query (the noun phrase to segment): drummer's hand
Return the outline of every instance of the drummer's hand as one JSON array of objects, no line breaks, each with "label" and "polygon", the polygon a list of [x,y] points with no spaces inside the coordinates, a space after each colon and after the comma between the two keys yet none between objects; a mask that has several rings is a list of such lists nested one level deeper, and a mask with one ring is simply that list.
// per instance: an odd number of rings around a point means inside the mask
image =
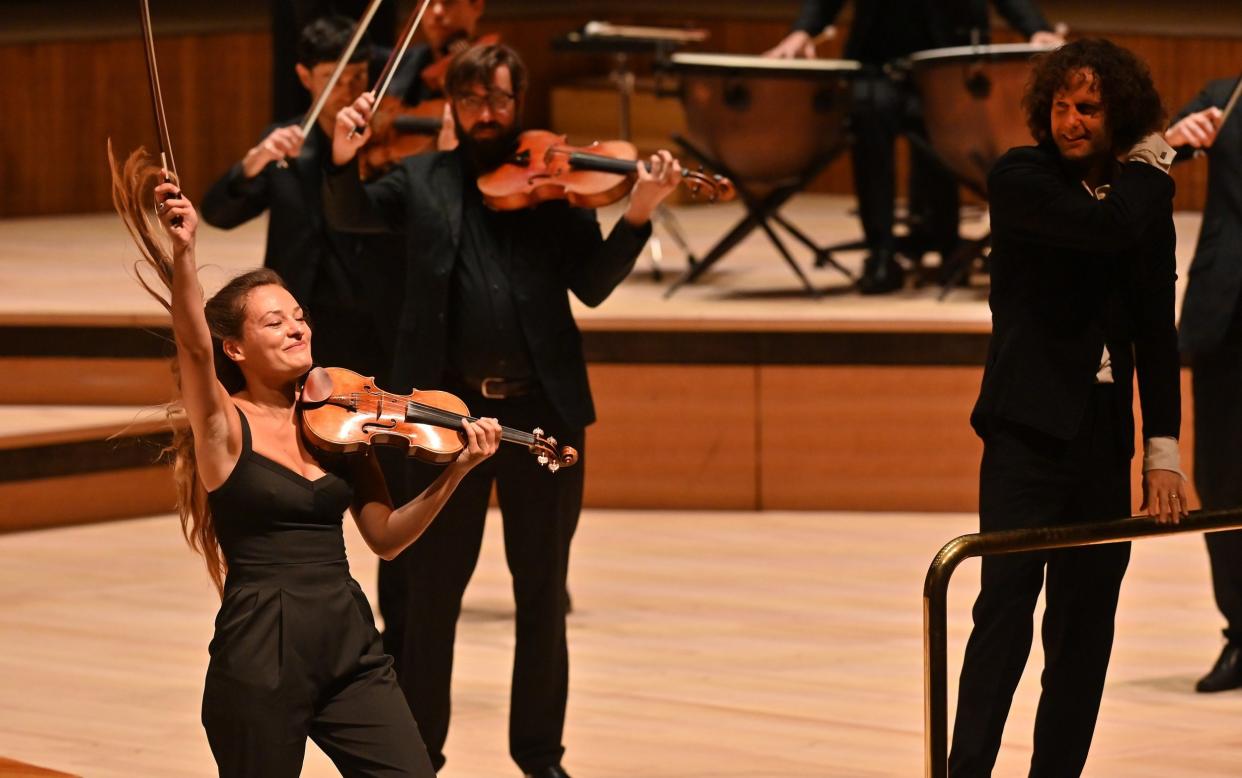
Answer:
[{"label": "drummer's hand", "polygon": [[1029,41],[1032,45],[1051,48],[1061,46],[1065,44],[1065,39],[1063,35],[1056,32],[1048,31],[1038,31],[1032,35]]},{"label": "drummer's hand", "polygon": [[334,126],[332,151],[334,164],[338,166],[346,165],[371,136],[370,121],[373,113],[375,98],[370,92],[363,92],[354,103],[341,109],[337,114]]},{"label": "drummer's hand", "polygon": [[250,150],[242,160],[243,175],[247,178],[254,178],[271,162],[289,158],[296,158],[300,153],[304,140],[301,128],[296,125],[276,128],[258,144]]},{"label": "drummer's hand", "polygon": [[466,444],[454,463],[461,469],[469,470],[495,453],[500,444],[502,428],[495,418],[482,418],[477,421],[471,422],[463,419],[463,431],[462,436]]},{"label": "drummer's hand", "polygon": [[810,34],[804,31],[798,30],[789,34],[776,46],[764,53],[765,57],[784,59],[794,59],[801,58],[812,59],[816,57],[816,51]]},{"label": "drummer's hand", "polygon": [[[174,253],[181,254],[194,245],[198,218],[195,210],[190,202],[174,183],[160,183],[155,190],[156,209],[162,226],[172,240]],[[180,216],[179,222],[174,226],[173,221]]]},{"label": "drummer's hand", "polygon": [[650,157],[650,171],[644,163],[637,166],[638,178],[631,192],[629,206],[623,217],[633,226],[640,226],[649,221],[653,212],[659,205],[678,185],[682,179],[680,163],[666,150],[662,150]]},{"label": "drummer's hand", "polygon": [[436,146],[439,151],[451,151],[457,147],[459,141],[455,129],[455,123],[450,105],[446,102],[442,117],[442,126],[440,132],[438,133]]},{"label": "drummer's hand", "polygon": [[1215,106],[1188,115],[1176,123],[1165,132],[1165,140],[1173,147],[1188,145],[1197,149],[1208,149],[1215,143],[1218,130],[1223,118],[1223,112]]}]

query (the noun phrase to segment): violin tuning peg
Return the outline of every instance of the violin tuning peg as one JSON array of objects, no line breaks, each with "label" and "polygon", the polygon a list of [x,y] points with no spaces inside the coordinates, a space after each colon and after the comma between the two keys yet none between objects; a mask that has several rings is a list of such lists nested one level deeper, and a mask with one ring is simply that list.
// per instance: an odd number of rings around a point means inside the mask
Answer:
[{"label": "violin tuning peg", "polygon": [[546,454],[541,454],[537,457],[537,461],[540,466],[549,466],[550,459]]},{"label": "violin tuning peg", "polygon": [[560,462],[553,461],[548,464],[549,471],[553,473],[557,472],[560,468]]},{"label": "violin tuning peg", "polygon": [[532,434],[538,437],[542,437],[544,434],[544,432],[541,428],[537,427],[532,431]]}]

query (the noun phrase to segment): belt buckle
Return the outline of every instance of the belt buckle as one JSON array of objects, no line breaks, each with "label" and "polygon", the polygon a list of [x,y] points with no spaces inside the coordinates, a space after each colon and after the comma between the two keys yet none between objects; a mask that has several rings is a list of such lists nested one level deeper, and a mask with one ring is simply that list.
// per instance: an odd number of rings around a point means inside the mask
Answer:
[{"label": "belt buckle", "polygon": [[489,384],[505,384],[505,379],[493,377],[484,378],[480,386],[480,393],[485,399],[498,400],[503,400],[507,396],[502,392],[494,392],[489,389]]}]

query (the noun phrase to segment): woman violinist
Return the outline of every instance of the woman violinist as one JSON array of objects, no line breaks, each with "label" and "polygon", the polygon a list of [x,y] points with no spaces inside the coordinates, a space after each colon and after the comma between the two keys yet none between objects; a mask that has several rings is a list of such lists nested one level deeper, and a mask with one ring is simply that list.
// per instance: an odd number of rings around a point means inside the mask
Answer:
[{"label": "woman violinist", "polygon": [[222,595],[204,690],[202,720],[221,776],[295,776],[300,772],[307,736],[314,740],[345,775],[433,776],[427,752],[376,631],[369,604],[348,570],[342,531],[342,513],[349,508],[368,547],[388,560],[420,537],[467,472],[496,451],[501,429],[493,418],[464,425],[465,449],[426,490],[400,508],[393,508],[374,456],[354,457],[341,467],[319,459],[303,443],[296,412],[300,379],[311,367],[312,332],[300,306],[273,271],[262,269],[239,275],[205,303],[196,275],[195,236],[199,216],[172,182],[154,188],[160,221],[172,244],[170,260],[144,212],[144,195],[161,172],[138,153],[131,157],[122,176],[114,169],[114,196],[118,209],[168,293],[168,298],[142,283],[170,311],[177,350],[176,365],[188,430],[177,434],[175,468],[183,529],[191,546],[204,555],[210,576]]}]

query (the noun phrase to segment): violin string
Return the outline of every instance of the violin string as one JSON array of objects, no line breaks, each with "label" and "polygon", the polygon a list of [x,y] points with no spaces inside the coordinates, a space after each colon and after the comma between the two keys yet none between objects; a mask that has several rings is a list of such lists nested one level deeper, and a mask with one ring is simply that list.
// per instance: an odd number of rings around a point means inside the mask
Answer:
[{"label": "violin string", "polygon": [[[454,413],[434,406],[410,400],[406,397],[379,390],[370,395],[382,399],[406,404],[407,410],[412,409],[416,410],[426,418],[445,423],[446,428],[454,429],[461,424],[462,420],[477,422],[478,418]],[[502,434],[508,437],[512,441],[530,445],[538,441],[533,434],[507,427],[502,425]]]}]

